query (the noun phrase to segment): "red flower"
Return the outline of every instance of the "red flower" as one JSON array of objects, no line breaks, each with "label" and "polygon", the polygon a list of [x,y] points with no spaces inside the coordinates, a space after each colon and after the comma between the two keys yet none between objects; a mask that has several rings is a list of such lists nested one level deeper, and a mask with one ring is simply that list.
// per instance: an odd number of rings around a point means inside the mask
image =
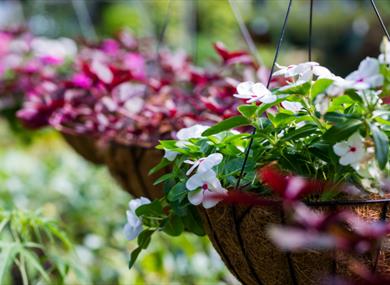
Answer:
[{"label": "red flower", "polygon": [[225,47],[223,43],[219,42],[218,42],[214,44],[214,48],[218,54],[222,59],[225,65],[240,64],[254,64],[254,63],[250,55],[245,51],[228,51]]},{"label": "red flower", "polygon": [[279,194],[282,198],[286,200],[293,201],[300,199],[307,195],[315,193],[322,192],[325,187],[327,183],[322,181],[313,180],[299,176],[294,176],[288,173],[284,173],[277,168],[274,164],[270,164],[261,168],[258,172],[259,177],[262,183],[273,191]]}]

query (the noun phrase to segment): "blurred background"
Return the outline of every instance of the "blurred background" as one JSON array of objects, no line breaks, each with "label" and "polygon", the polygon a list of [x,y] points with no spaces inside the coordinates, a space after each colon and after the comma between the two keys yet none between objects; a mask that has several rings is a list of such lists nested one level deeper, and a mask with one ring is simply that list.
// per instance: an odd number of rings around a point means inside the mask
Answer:
[{"label": "blurred background", "polygon": [[[44,276],[45,265],[37,264],[34,272],[27,272],[35,284],[41,279],[48,283],[89,284],[237,284],[206,239],[188,235],[174,238],[161,234],[154,238],[151,248],[143,254],[134,269],[127,270],[129,251],[135,247],[135,243],[126,241],[122,233],[129,196],[119,188],[104,169],[87,163],[71,151],[56,132],[48,129],[32,133],[24,132],[15,133],[10,131],[8,125],[0,119],[0,284],[11,282],[12,272],[4,270],[7,260],[17,253],[23,253],[29,261],[28,248],[10,248],[17,240],[16,235],[26,227],[38,224],[38,230],[47,231],[48,236],[53,235],[55,240],[50,247],[44,249],[50,258],[47,262],[57,263],[58,272],[49,272]],[[28,27],[34,34],[52,37],[86,38],[91,41],[112,36],[123,27],[129,28],[138,36],[157,37],[168,19],[164,43],[174,49],[183,49],[190,53],[198,64],[205,65],[215,57],[211,43],[222,40],[229,49],[247,49],[233,11],[227,0],[129,0],[125,1],[73,0],[33,0],[29,1],[1,0],[0,5],[0,27],[23,25]],[[328,67],[336,74],[344,76],[351,72],[365,56],[377,56],[383,33],[369,0],[314,0],[313,31],[313,59]],[[265,65],[270,66],[287,6],[289,0],[235,0],[236,7],[256,44],[259,54]],[[294,0],[282,49],[278,60],[280,64],[292,64],[307,60],[309,10],[310,0]],[[376,0],[377,5],[388,27],[390,26],[390,0]],[[5,221],[11,225],[10,231],[2,231]]]}]

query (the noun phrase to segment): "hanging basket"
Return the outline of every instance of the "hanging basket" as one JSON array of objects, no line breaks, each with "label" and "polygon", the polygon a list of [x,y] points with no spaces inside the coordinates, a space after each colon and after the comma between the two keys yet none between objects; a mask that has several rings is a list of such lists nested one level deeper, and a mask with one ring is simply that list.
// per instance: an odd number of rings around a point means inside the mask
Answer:
[{"label": "hanging basket", "polygon": [[[331,276],[336,274],[353,278],[353,274],[349,269],[352,264],[350,257],[342,252],[307,251],[296,253],[283,252],[276,248],[267,235],[267,229],[270,224],[284,224],[284,216],[281,208],[241,206],[235,206],[219,203],[216,207],[206,210],[200,207],[199,211],[206,232],[215,248],[228,268],[237,278],[241,283],[250,285],[254,284],[275,285],[300,284],[304,285],[315,284],[320,284],[320,280],[324,277]],[[362,218],[369,220],[385,220],[388,216],[388,204],[390,199],[385,200],[347,201],[330,205],[320,203],[311,205],[320,211],[330,211],[343,208],[352,210]],[[390,239],[386,239],[377,251],[357,258],[374,271],[390,276]]]},{"label": "hanging basket", "polygon": [[150,199],[155,199],[163,196],[163,188],[159,185],[156,186],[152,184],[159,177],[163,175],[167,172],[167,168],[148,176],[149,171],[160,162],[163,156],[163,152],[152,147],[131,145],[127,145],[115,142],[112,142],[109,146],[106,155],[105,162],[111,174],[124,190],[135,197],[146,197]]},{"label": "hanging basket", "polygon": [[62,133],[62,135],[68,144],[81,156],[88,161],[95,164],[104,164],[104,152],[103,148],[99,146],[95,138],[85,135],[74,135]]}]

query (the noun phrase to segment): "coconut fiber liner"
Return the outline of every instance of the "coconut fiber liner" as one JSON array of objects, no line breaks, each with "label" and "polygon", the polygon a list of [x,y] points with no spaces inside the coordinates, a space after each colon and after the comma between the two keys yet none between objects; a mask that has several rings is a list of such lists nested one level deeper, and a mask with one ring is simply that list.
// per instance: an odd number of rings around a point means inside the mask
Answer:
[{"label": "coconut fiber liner", "polygon": [[122,187],[122,188],[135,197],[143,196],[152,199],[160,198],[163,194],[163,190],[161,185],[153,185],[153,182],[169,171],[166,168],[151,175],[148,174],[150,170],[160,162],[163,156],[163,152],[159,150],[149,147],[126,145],[114,142],[111,142],[106,152],[105,162],[111,174]]},{"label": "coconut fiber liner", "polygon": [[98,147],[96,139],[85,135],[74,135],[62,133],[63,136],[67,143],[81,156],[88,161],[95,164],[104,164],[103,154],[103,150]]},{"label": "coconut fiber liner", "polygon": [[[294,253],[280,251],[272,244],[267,235],[267,229],[270,224],[285,224],[285,219],[281,208],[258,206],[231,205],[220,203],[215,207],[207,210],[199,207],[199,211],[206,233],[228,268],[242,284],[265,284],[269,285],[288,284],[320,284],[319,280],[323,277],[336,274],[356,278],[349,269],[352,264],[351,256],[337,251],[319,251],[313,250]],[[350,209],[366,220],[384,220],[388,218],[390,210],[388,199],[369,203],[375,200],[362,201],[357,205],[350,202],[340,205],[317,205],[312,207],[321,211],[329,211],[341,209]],[[386,238],[375,252],[362,256],[356,258],[374,271],[390,276],[390,239]]]}]

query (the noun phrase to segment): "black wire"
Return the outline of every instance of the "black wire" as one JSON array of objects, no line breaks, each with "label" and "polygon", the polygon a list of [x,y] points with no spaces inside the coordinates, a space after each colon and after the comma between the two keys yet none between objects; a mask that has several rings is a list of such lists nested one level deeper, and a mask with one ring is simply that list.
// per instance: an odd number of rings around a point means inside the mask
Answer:
[{"label": "black wire", "polygon": [[239,9],[236,4],[235,0],[228,0],[229,3],[232,11],[233,11],[234,16],[239,27],[241,33],[251,53],[255,58],[258,64],[261,65],[263,64],[262,60],[259,55],[253,40],[244,22]]},{"label": "black wire", "polygon": [[[292,0],[289,0],[289,2],[287,10],[281,32],[276,49],[275,54],[267,83],[267,87],[268,89],[272,78],[272,77],[281,46],[284,36],[288,19],[290,12],[291,8]],[[256,132],[256,128],[254,128],[252,132],[250,141],[246,149],[243,163],[238,180],[237,181],[235,189],[238,190],[240,185],[240,184],[244,171],[249,155],[254,139],[254,136]]]},{"label": "black wire", "polygon": [[168,0],[167,9],[165,14],[164,21],[162,25],[162,28],[159,35],[157,39],[156,51],[157,57],[159,56],[159,52],[162,44],[164,40],[165,35],[170,18],[171,14],[172,7],[172,0]]},{"label": "black wire", "polygon": [[[167,8],[161,30],[157,38],[155,54],[156,68],[161,76],[162,71],[161,69],[159,57],[160,57],[160,51],[162,44],[164,40],[165,34],[168,26],[172,8],[171,9],[172,0],[168,0]],[[143,97],[143,98],[147,98],[149,93],[149,89],[148,86],[145,86]],[[148,73],[150,76],[150,70]]]},{"label": "black wire", "polygon": [[309,31],[308,48],[308,60],[311,61],[312,59],[312,38],[313,20],[313,0],[310,0],[310,9],[309,26]]},{"label": "black wire", "polygon": [[377,8],[374,0],[370,0],[371,3],[377,17],[379,21],[383,31],[385,34],[388,40],[390,41],[390,36],[388,31],[378,10]]}]

